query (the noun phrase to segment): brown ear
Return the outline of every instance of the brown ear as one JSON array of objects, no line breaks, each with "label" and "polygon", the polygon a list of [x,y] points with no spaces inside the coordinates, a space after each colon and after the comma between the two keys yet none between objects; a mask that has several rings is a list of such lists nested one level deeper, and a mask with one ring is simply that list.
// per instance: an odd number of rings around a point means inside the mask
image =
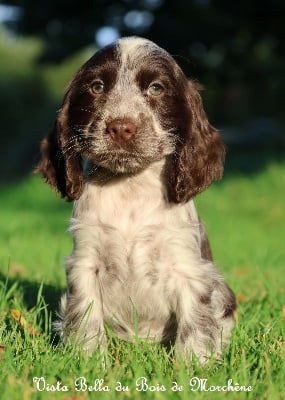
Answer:
[{"label": "brown ear", "polygon": [[60,110],[52,132],[41,142],[41,160],[38,166],[37,171],[41,173],[47,182],[55,189],[60,192],[62,197],[69,201],[78,199],[82,193],[83,187],[83,175],[80,154],[76,151],[77,145],[77,140],[68,124],[68,109],[69,105],[68,94],[65,98],[63,106]]},{"label": "brown ear", "polygon": [[204,111],[201,98],[196,86],[193,82],[189,82],[187,98],[190,116],[187,132],[181,132],[174,154],[170,156],[170,158],[167,169],[167,177],[169,185],[168,190],[169,200],[178,203],[186,202],[199,193],[206,189],[213,181],[221,178],[223,173],[223,166],[225,154],[225,147],[217,131],[209,122]]}]

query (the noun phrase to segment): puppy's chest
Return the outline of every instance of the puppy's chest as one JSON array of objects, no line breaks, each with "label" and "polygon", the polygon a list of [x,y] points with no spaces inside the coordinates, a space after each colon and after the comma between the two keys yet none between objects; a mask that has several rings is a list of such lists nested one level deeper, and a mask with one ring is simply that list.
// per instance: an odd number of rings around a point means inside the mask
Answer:
[{"label": "puppy's chest", "polygon": [[106,272],[115,273],[124,279],[137,277],[139,279],[142,275],[147,274],[149,270],[158,269],[161,263],[167,263],[166,253],[171,253],[168,242],[168,252],[166,246],[167,238],[173,228],[169,226],[168,217],[164,212],[147,212],[147,204],[144,208],[140,208],[116,209],[104,218],[102,212],[95,228],[94,233],[100,243],[99,247],[102,249],[103,262]]},{"label": "puppy's chest", "polygon": [[[156,321],[159,327],[164,326],[168,319],[170,310],[174,308],[177,294],[177,287],[184,284],[189,278],[191,259],[194,260],[197,249],[193,227],[189,220],[189,213],[186,207],[167,207],[160,201],[147,196],[130,199],[124,202],[121,198],[109,196],[102,201],[94,203],[94,207],[89,206],[87,210],[79,208],[75,214],[75,223],[79,228],[74,232],[75,240],[75,258],[77,251],[80,259],[85,259],[90,269],[96,268],[96,279],[99,283],[104,314],[106,319],[117,332],[124,320],[126,324],[125,329],[130,329],[133,325],[134,309],[139,319],[139,332],[141,336],[147,335],[145,329],[149,329],[149,321]],[[155,328],[152,333],[155,337],[158,333]]]},{"label": "puppy's chest", "polygon": [[185,210],[165,207],[160,201],[153,201],[150,197],[124,200],[109,196],[102,201],[95,203],[95,207],[88,207],[87,211],[77,212],[75,220],[80,227],[75,233],[76,248],[82,253],[92,254],[93,258],[98,258],[100,262],[99,274],[101,279],[108,282],[108,287],[111,287],[114,281],[127,282],[131,286],[135,282],[147,279],[153,282],[163,279],[165,274],[169,274],[176,262],[178,253],[188,252],[187,245],[191,240],[192,232]]},{"label": "puppy's chest", "polygon": [[163,292],[166,281],[168,286],[172,280],[174,286],[177,279],[184,279],[188,272],[185,267],[195,256],[196,251],[194,225],[189,220],[189,206],[166,206],[160,192],[152,190],[143,191],[136,187],[136,195],[132,195],[132,191],[120,190],[111,188],[98,194],[96,188],[89,187],[81,202],[76,205],[74,216],[74,224],[79,228],[74,230],[75,246],[78,256],[87,260],[88,265],[96,267],[104,294],[112,296],[119,292],[131,297],[146,296],[153,289]]},{"label": "puppy's chest", "polygon": [[[97,225],[97,232],[99,233],[102,262],[98,277],[100,281],[101,293],[103,302],[104,314],[111,326],[116,330],[116,317],[120,322],[124,321],[130,326],[134,324],[133,315],[134,309],[139,319],[139,334],[144,337],[144,323],[150,319],[157,319],[157,309],[163,321],[167,319],[170,306],[166,294],[166,284],[173,275],[171,270],[175,259],[175,251],[173,242],[170,238],[173,234],[165,216],[157,214],[153,215],[145,213],[141,210],[126,210],[123,212],[113,214],[113,220]],[[114,305],[114,298],[117,300]]]}]

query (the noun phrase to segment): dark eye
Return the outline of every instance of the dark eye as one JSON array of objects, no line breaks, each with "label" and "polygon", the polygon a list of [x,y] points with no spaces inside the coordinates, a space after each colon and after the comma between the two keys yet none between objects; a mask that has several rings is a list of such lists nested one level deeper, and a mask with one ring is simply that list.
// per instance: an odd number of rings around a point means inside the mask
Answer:
[{"label": "dark eye", "polygon": [[97,80],[95,81],[94,81],[91,87],[92,92],[95,94],[102,94],[104,91],[104,84],[101,80]]},{"label": "dark eye", "polygon": [[147,90],[147,94],[151,96],[156,97],[162,95],[164,91],[164,88],[160,83],[154,82],[152,83],[151,83]]}]

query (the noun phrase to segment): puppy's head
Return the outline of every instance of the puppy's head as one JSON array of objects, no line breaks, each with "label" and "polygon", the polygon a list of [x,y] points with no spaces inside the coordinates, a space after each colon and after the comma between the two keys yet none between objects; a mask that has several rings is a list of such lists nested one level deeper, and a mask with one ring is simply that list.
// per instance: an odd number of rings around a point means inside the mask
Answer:
[{"label": "puppy's head", "polygon": [[165,158],[166,162],[165,175],[168,187],[169,202],[185,202],[210,185],[212,181],[221,177],[223,170],[224,147],[215,129],[209,124],[203,109],[200,96],[194,83],[189,82],[172,57],[165,51],[148,40],[137,38],[124,38],[98,52],[82,66],[69,86],[52,132],[41,144],[42,156],[39,169],[49,184],[58,190],[62,196],[70,200],[79,199],[83,189],[82,159],[87,159],[95,166],[101,167],[115,175],[126,174],[134,174],[144,169],[152,163]]}]

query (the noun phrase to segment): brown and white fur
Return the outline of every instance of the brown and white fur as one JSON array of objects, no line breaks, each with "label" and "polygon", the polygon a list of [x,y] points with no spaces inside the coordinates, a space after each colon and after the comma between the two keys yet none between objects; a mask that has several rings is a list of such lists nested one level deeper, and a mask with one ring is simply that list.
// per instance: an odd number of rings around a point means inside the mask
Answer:
[{"label": "brown and white fur", "polygon": [[193,197],[223,175],[224,147],[216,129],[210,125],[204,112],[197,84],[187,79],[172,57],[165,51],[150,41],[139,38],[124,38],[101,50],[83,65],[70,84],[52,132],[42,143],[42,157],[39,168],[48,183],[59,191],[64,198],[75,203],[70,227],[74,241],[74,250],[66,259],[67,294],[63,297],[61,307],[61,321],[56,325],[64,340],[76,343],[89,352],[106,347],[105,323],[121,338],[132,341],[135,336],[167,344],[174,344],[176,352],[189,359],[194,354],[203,362],[212,352],[219,353],[223,343],[227,342],[233,323],[233,314],[236,307],[234,295],[216,271],[205,231],[194,206]]}]

